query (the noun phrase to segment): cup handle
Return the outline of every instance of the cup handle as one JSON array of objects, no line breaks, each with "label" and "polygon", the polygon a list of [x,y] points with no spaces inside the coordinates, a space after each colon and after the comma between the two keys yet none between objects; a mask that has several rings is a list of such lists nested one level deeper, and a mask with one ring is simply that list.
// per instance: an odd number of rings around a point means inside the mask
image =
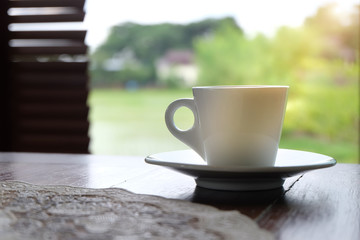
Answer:
[{"label": "cup handle", "polygon": [[[166,110],[165,115],[165,120],[167,127],[172,134],[174,136],[181,141],[190,147],[197,152],[205,161],[205,156],[202,141],[200,135],[200,127],[198,115],[196,106],[193,99],[178,99],[171,103]],[[181,107],[186,107],[190,109],[193,113],[194,117],[194,124],[190,129],[186,130],[182,130],[177,127],[174,122],[174,113]]]}]

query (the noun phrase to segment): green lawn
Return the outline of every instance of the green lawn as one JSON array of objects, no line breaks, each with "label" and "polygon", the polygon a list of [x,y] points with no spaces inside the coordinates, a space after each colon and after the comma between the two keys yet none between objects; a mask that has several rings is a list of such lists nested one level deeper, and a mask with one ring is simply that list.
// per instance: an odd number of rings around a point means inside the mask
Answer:
[{"label": "green lawn", "polygon": [[[91,91],[89,99],[90,110],[90,120],[91,124],[90,131],[91,142],[90,147],[90,151],[94,154],[117,155],[115,154],[128,155],[137,155],[144,156],[159,152],[176,150],[189,148],[169,134],[164,121],[164,113],[169,103],[174,100],[180,98],[186,98],[192,96],[191,90],[180,90],[150,89],[134,91],[133,92],[117,89],[96,89]],[[358,148],[356,143],[339,142],[335,142],[327,140],[321,140],[304,136],[293,136],[289,135],[281,139],[280,148],[286,148],[304,150],[316,152],[332,156],[339,162],[349,162],[358,163]],[[179,126],[185,128],[191,125],[192,117],[191,112],[183,110],[175,116]]]}]

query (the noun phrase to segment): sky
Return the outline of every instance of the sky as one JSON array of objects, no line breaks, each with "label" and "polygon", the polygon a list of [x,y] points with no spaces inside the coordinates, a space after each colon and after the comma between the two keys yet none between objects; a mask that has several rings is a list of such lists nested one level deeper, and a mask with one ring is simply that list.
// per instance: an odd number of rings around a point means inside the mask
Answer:
[{"label": "sky", "polygon": [[306,17],[314,15],[319,7],[323,6],[330,3],[336,3],[338,7],[338,12],[349,11],[353,5],[360,3],[360,0],[255,0],[180,0],[176,1],[164,0],[87,0],[85,7],[86,15],[84,23],[85,27],[88,31],[86,39],[86,43],[93,49],[102,43],[105,39],[111,27],[115,25],[130,21],[142,24],[154,24],[166,22],[184,24],[208,18],[218,18],[228,16],[234,17],[240,27],[244,30],[247,35],[252,36],[261,33],[272,36],[280,26],[285,26],[296,27],[302,25]]}]

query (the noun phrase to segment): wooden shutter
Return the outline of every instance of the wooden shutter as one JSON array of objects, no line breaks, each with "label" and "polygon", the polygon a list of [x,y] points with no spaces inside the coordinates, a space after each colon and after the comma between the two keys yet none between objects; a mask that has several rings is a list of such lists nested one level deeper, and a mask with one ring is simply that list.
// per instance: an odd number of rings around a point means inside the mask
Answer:
[{"label": "wooden shutter", "polygon": [[51,23],[70,23],[82,22],[85,15],[83,8],[85,0],[8,0],[1,3],[0,7],[9,9],[11,11],[2,11],[2,18],[8,26],[2,30],[6,37],[8,43],[0,42],[7,46],[6,51],[6,60],[1,60],[7,64],[7,73],[2,81],[2,89],[0,93],[4,94],[1,100],[7,101],[3,105],[6,120],[2,120],[2,133],[0,145],[3,151],[51,152],[74,153],[88,153],[89,138],[88,133],[89,128],[87,99],[88,93],[88,79],[87,70],[88,62],[86,58],[87,47],[84,43],[86,31],[82,30],[69,30],[65,29],[57,30],[48,29],[44,30],[21,29],[17,30],[15,25],[34,24],[43,25]]}]

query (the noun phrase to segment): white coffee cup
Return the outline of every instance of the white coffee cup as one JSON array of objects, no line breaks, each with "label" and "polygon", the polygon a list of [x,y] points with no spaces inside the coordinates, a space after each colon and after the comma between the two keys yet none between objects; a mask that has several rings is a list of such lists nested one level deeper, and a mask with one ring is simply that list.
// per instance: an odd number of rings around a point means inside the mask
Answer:
[{"label": "white coffee cup", "polygon": [[[287,99],[288,86],[255,86],[241,85],[239,86],[218,86],[192,87],[194,99],[180,99],[176,100],[169,105],[165,114],[165,121],[169,130],[174,136],[197,152],[209,165],[218,166],[274,166],[281,134]],[[194,124],[189,130],[182,130],[177,127],[174,122],[174,113],[181,107],[187,107],[194,113]]]}]

